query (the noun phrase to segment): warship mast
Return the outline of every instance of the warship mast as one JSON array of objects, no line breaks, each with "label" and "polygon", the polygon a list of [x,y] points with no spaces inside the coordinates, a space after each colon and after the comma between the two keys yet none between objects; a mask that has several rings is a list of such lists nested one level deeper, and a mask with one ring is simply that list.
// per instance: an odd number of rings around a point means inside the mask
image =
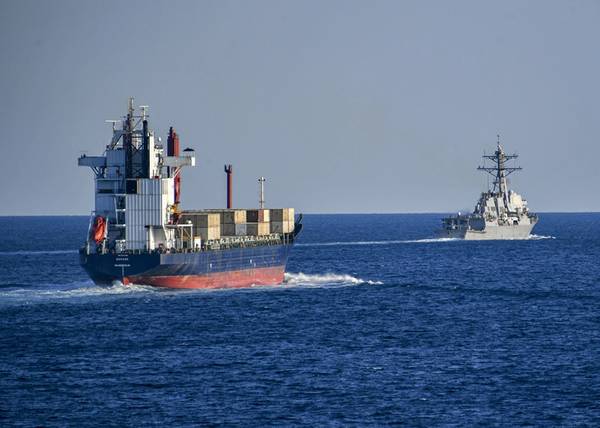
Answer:
[{"label": "warship mast", "polygon": [[518,158],[517,154],[506,155],[500,143],[500,135],[497,135],[497,149],[493,155],[485,155],[481,158],[490,160],[494,163],[494,167],[479,166],[477,169],[488,173],[494,177],[492,192],[503,197],[507,207],[509,206],[507,177],[514,172],[523,169],[520,167],[512,167],[506,166],[506,163],[511,160]]}]

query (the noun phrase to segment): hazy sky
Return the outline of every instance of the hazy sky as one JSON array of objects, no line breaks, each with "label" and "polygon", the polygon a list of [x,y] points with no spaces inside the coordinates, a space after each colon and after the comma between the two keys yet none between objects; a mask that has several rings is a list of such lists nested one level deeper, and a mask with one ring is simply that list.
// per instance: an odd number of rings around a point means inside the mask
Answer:
[{"label": "hazy sky", "polygon": [[179,131],[183,145],[197,150],[197,167],[183,172],[182,195],[184,208],[222,207],[225,203],[223,163],[234,164],[234,205],[244,207],[257,206],[258,176],[265,175],[268,206],[293,206],[304,212],[447,212],[472,208],[488,180],[475,169],[484,150],[493,151],[498,132],[507,150],[518,152],[524,171],[514,176],[513,187],[525,196],[534,211],[600,211],[598,188],[600,181],[600,2],[596,1],[169,1],[4,1],[0,2],[1,99],[0,215],[27,214],[87,214],[93,207],[93,183],[91,170],[77,167],[79,153],[100,154],[112,134],[104,120],[118,118],[125,112],[127,96],[136,96],[136,105],[150,104],[151,125],[164,140],[170,124]]}]

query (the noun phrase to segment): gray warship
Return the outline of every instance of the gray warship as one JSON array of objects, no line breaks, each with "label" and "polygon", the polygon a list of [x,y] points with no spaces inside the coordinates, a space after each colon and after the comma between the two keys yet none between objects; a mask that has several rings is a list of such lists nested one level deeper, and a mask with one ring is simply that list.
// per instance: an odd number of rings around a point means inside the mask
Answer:
[{"label": "gray warship", "polygon": [[[488,173],[494,177],[492,188],[482,194],[472,214],[459,214],[442,219],[443,226],[438,236],[442,238],[455,238],[469,240],[490,240],[513,239],[524,239],[530,236],[532,230],[538,221],[537,215],[528,211],[527,201],[521,195],[508,188],[507,177],[514,172],[522,169],[521,167],[509,166],[506,163],[519,157],[515,154],[509,155],[505,154],[498,137],[497,148],[493,155],[483,155],[484,165],[477,169]],[[485,166],[485,160],[493,161],[493,166],[489,167]]]}]

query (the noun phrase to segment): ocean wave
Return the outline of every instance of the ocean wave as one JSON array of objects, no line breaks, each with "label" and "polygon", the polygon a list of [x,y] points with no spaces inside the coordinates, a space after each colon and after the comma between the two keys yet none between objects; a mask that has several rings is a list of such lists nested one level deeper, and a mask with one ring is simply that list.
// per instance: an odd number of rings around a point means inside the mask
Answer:
[{"label": "ocean wave", "polygon": [[531,234],[525,239],[532,240],[536,240],[553,239],[557,239],[553,236],[547,235],[541,235]]},{"label": "ocean wave", "polygon": [[22,303],[42,301],[57,299],[66,299],[87,297],[119,295],[155,291],[153,287],[135,284],[125,285],[119,282],[115,282],[110,286],[97,286],[91,281],[85,281],[64,285],[49,285],[48,288],[23,288],[11,289],[0,291],[0,301],[3,303]]},{"label": "ocean wave", "polygon": [[[463,241],[463,239],[457,238],[421,238],[423,239],[403,240],[392,240],[370,241],[337,241],[329,242],[307,243],[300,243],[295,245],[299,247],[313,247],[346,246],[363,246],[386,245],[411,244],[416,243],[441,243]],[[511,238],[497,239],[500,240],[534,240],[557,239],[553,236],[545,235],[537,235],[533,234],[526,237],[520,238]]]},{"label": "ocean wave", "polygon": [[358,285],[362,284],[377,285],[384,284],[380,281],[365,280],[348,274],[337,274],[333,273],[321,274],[307,274],[300,272],[299,273],[285,272],[284,285],[316,286],[329,285]]},{"label": "ocean wave", "polygon": [[42,255],[65,254],[75,254],[79,251],[75,250],[50,250],[46,251],[40,250],[35,251],[23,250],[18,250],[16,251],[0,251],[0,256],[8,256],[31,255]]},{"label": "ocean wave", "polygon": [[426,239],[406,240],[392,240],[370,241],[336,241],[332,242],[310,243],[304,243],[296,244],[296,246],[303,247],[316,247],[339,246],[350,246],[373,245],[395,245],[399,244],[422,243],[433,243],[457,241],[460,239],[452,238],[424,238]]},{"label": "ocean wave", "polygon": [[449,242],[460,241],[460,239],[456,238],[422,238],[424,239],[409,240],[402,242],[405,243],[438,243]]}]

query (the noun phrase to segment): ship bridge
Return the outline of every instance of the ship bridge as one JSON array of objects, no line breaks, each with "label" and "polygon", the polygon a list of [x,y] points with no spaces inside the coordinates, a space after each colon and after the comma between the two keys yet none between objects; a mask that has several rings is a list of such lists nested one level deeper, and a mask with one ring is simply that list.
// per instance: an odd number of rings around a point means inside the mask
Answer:
[{"label": "ship bridge", "polygon": [[151,250],[161,245],[171,248],[176,245],[177,223],[180,199],[181,171],[183,167],[195,166],[195,152],[188,148],[180,155],[179,144],[179,136],[171,126],[169,132],[166,151],[160,140],[149,127],[147,106],[141,106],[136,111],[131,97],[128,102],[127,114],[120,121],[109,121],[112,125],[112,137],[103,155],[99,156],[82,155],[78,160],[78,165],[91,168],[95,179],[95,206],[91,220],[101,216],[106,225],[103,238],[98,240],[88,237],[87,243],[88,253],[91,243],[101,247],[102,251],[113,250]]}]

